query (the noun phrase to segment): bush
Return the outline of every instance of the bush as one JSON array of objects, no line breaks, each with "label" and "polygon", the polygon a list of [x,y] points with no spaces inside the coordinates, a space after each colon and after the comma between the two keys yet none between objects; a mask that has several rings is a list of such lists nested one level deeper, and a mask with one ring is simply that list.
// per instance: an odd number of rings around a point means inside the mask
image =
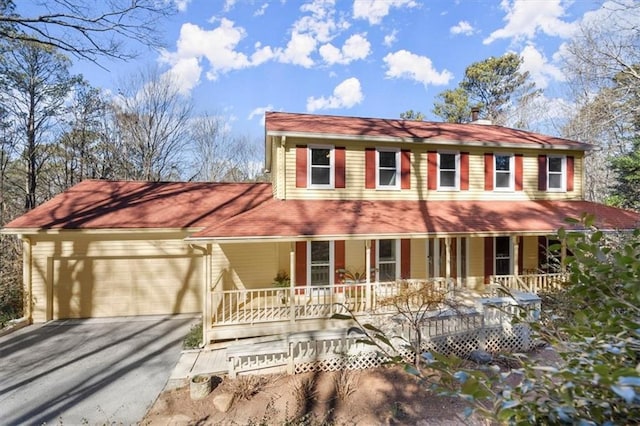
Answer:
[{"label": "bush", "polygon": [[183,341],[183,349],[198,349],[202,344],[202,322],[197,323],[199,324],[194,324],[190,329]]}]

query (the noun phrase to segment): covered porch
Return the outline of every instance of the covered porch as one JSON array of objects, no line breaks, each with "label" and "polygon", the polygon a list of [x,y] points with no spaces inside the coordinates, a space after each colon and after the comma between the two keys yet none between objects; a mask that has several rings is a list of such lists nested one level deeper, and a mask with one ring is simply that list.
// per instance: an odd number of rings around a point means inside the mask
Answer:
[{"label": "covered porch", "polygon": [[204,331],[206,342],[216,342],[253,337],[345,328],[345,321],[332,319],[332,315],[351,313],[360,317],[391,314],[393,309],[380,302],[399,293],[403,287],[427,284],[435,291],[473,306],[481,300],[505,294],[498,290],[506,288],[516,294],[535,293],[560,286],[565,280],[565,275],[548,264],[558,265],[563,251],[547,253],[548,245],[554,242],[545,237],[528,235],[492,236],[465,235],[467,236],[404,238],[329,239],[310,238],[306,240],[212,244],[209,248],[208,277],[212,278],[204,296]]}]

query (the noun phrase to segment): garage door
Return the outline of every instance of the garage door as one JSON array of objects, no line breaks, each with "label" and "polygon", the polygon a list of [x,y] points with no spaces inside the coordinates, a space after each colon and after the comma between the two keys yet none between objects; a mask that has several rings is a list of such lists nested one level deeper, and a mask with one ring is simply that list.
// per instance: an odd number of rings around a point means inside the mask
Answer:
[{"label": "garage door", "polygon": [[201,312],[202,257],[194,256],[164,256],[160,257],[118,258],[90,257],[53,259],[53,284],[50,296],[52,303],[52,318],[57,319],[161,314],[169,314]]}]

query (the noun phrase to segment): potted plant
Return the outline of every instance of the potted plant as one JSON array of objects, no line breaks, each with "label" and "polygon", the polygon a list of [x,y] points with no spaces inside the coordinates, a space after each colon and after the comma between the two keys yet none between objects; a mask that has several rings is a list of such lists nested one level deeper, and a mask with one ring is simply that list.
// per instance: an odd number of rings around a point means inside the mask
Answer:
[{"label": "potted plant", "polygon": [[[291,284],[290,278],[287,272],[281,269],[273,280],[273,286],[280,288],[289,288]],[[277,290],[277,297],[283,305],[287,300],[287,293],[283,290]]]},{"label": "potted plant", "polygon": [[191,399],[196,400],[205,398],[211,391],[212,385],[211,376],[207,375],[196,375],[191,378],[190,383],[190,395]]}]

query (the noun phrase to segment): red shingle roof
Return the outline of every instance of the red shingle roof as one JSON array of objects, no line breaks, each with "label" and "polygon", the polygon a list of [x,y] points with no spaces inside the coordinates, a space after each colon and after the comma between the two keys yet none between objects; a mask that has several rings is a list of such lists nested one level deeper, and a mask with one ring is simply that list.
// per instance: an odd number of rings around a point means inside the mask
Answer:
[{"label": "red shingle roof", "polygon": [[279,112],[267,112],[265,118],[266,134],[307,134],[312,135],[323,134],[336,136],[379,138],[391,138],[421,140],[428,140],[460,144],[473,143],[496,145],[504,144],[529,146],[533,148],[550,147],[556,146],[570,149],[585,150],[590,149],[590,145],[574,141],[521,130],[492,125],[472,124],[462,124],[392,119],[366,118],[324,115],[302,114]]},{"label": "red shingle roof", "polygon": [[21,232],[25,230],[58,229],[171,229],[201,228],[191,237],[217,239],[284,238],[383,235],[422,235],[440,233],[474,233],[553,232],[565,224],[565,217],[579,217],[583,212],[596,214],[598,225],[603,229],[629,229],[640,227],[640,214],[585,201],[428,201],[278,200],[272,198],[272,185],[263,183],[244,184],[224,183],[168,183],[91,181],[81,183],[6,225],[5,231]]},{"label": "red shingle roof", "polygon": [[7,224],[6,229],[16,228],[59,229],[154,228],[168,228],[177,229],[210,226],[218,221],[225,220],[243,211],[248,210],[272,198],[272,185],[265,183],[252,184],[244,183],[165,183],[120,181],[87,180],[58,195],[52,199]]},{"label": "red shingle roof", "polygon": [[561,227],[571,228],[564,220],[569,217],[578,218],[584,213],[596,214],[596,222],[601,229],[632,229],[640,227],[640,214],[633,212],[584,201],[432,201],[428,202],[412,201],[277,200],[271,200],[254,209],[194,234],[193,238],[294,237],[329,236],[395,235],[422,235],[440,233],[522,233],[555,232]]}]

